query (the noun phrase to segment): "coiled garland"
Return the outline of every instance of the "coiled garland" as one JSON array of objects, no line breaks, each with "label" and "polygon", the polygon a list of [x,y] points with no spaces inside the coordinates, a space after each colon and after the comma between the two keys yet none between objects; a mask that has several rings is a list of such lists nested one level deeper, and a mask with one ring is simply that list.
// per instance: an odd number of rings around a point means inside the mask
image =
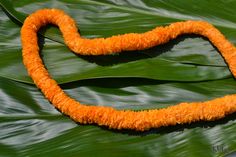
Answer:
[{"label": "coiled garland", "polygon": [[39,54],[39,47],[37,43],[37,31],[43,26],[49,24],[53,24],[58,26],[68,47],[74,52],[81,55],[105,55],[127,51],[147,49],[158,45],[166,43],[180,35],[185,34],[197,34],[208,38],[211,42],[221,53],[235,78],[236,74],[236,49],[215,27],[208,23],[203,21],[193,21],[177,22],[164,27],[158,27],[150,31],[140,34],[132,33],[114,36],[107,38],[100,38],[88,39],[81,37],[77,30],[76,24],[74,20],[62,11],[57,9],[43,9],[37,11],[26,18],[22,27],[21,32],[23,59],[24,64],[37,87],[42,91],[47,99],[60,111],[75,121],[84,124],[96,124],[102,126],[106,126],[113,129],[130,129],[138,131],[142,131],[158,127],[190,123],[198,121],[211,121],[219,119],[236,112],[236,94],[226,96],[209,101],[201,102],[182,103],[162,109],[147,110],[143,111],[117,110],[111,107],[85,105],[78,102],[71,98],[60,88],[55,80],[51,78],[42,61]]}]

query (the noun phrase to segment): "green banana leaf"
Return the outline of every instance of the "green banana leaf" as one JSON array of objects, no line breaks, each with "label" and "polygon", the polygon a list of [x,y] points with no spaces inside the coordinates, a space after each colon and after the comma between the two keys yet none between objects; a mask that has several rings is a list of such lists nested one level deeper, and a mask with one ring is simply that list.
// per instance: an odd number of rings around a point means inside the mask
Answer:
[{"label": "green banana leaf", "polygon": [[[236,16],[234,12],[236,1],[223,1],[205,0],[193,1],[173,0],[167,1],[129,0],[125,1],[105,0],[77,0],[73,1],[59,0],[40,0],[32,1],[0,0],[0,94],[0,156],[6,157],[27,156],[31,157],[46,156],[63,156],[67,157],[76,156],[96,156],[100,157],[113,156],[159,156],[164,157],[181,156],[207,156],[234,156],[236,149],[236,113],[221,120],[210,122],[200,122],[191,124],[160,128],[144,132],[110,130],[105,127],[101,127],[94,125],[81,125],[75,123],[56,110],[44,97],[41,92],[37,89],[28,75],[22,63],[20,36],[20,29],[25,18],[29,14],[40,8],[57,8],[62,9],[75,19],[79,27],[79,31],[83,37],[91,38],[98,37],[108,37],[114,35],[132,32],[144,32],[161,25],[167,25],[173,22],[185,20],[204,20],[213,24],[232,42],[236,44]],[[82,56],[73,54],[66,46],[58,29],[53,26],[49,26],[39,31],[39,43],[42,50],[42,57],[48,70],[68,95],[85,104],[111,106],[118,109],[127,109],[138,110],[158,108],[162,108],[182,102],[203,101],[230,94],[236,93],[236,82],[217,50],[207,39],[194,35],[184,35],[166,44],[142,51],[124,52],[118,55],[100,56]]]}]

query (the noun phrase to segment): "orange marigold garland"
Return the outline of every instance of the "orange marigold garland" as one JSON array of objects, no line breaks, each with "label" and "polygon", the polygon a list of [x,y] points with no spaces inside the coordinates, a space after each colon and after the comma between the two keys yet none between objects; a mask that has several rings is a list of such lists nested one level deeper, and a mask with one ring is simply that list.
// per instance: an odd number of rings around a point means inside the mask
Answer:
[{"label": "orange marigold garland", "polygon": [[124,51],[141,50],[165,43],[175,38],[179,35],[193,33],[206,37],[211,41],[213,45],[217,47],[227,63],[234,77],[236,76],[236,49],[215,27],[208,23],[203,21],[193,21],[177,22],[165,27],[158,27],[150,31],[140,34],[132,33],[114,36],[107,38],[98,38],[90,39],[82,38],[78,32],[75,21],[63,12],[63,11],[55,9],[43,9],[37,11],[26,18],[26,19],[21,30],[21,37],[23,50],[23,62],[37,87],[41,89],[47,99],[57,108],[63,113],[67,115],[72,119],[77,122],[85,124],[89,124],[93,123],[115,129],[131,129],[139,131],[147,130],[151,128],[155,128],[172,125],[189,123],[203,120],[208,121],[217,120],[235,112],[236,110],[236,94],[226,96],[212,100],[203,102],[182,103],[167,108],[141,111],[137,112],[128,110],[117,110],[111,107],[95,106],[90,106],[82,104],[67,96],[59,86],[55,80],[51,78],[42,61],[39,54],[39,48],[37,44],[37,32],[39,28],[50,23],[58,26],[63,35],[65,42],[70,49],[79,54],[84,55],[105,55]]}]

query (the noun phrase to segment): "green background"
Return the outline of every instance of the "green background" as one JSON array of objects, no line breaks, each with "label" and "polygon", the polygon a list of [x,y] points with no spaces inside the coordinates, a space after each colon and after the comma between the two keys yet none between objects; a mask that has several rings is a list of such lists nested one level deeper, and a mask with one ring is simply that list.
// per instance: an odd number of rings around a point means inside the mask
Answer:
[{"label": "green background", "polygon": [[[41,92],[37,89],[28,75],[22,63],[20,35],[20,29],[24,19],[29,14],[40,8],[57,8],[62,9],[77,21],[81,35],[88,38],[99,37],[108,37],[114,35],[135,32],[144,32],[159,26],[167,25],[173,22],[187,20],[205,20],[217,27],[232,43],[236,44],[236,17],[235,13],[236,1],[232,0],[217,1],[213,0],[191,0],[187,1],[177,0],[156,1],[152,0],[129,0],[125,1],[107,0],[94,1],[90,0],[44,0],[38,1],[24,0],[20,1],[0,0],[1,7],[0,12],[0,139],[0,157],[16,156],[57,156],[70,157],[79,156],[88,157],[93,156],[97,157],[114,156],[161,156],[165,157],[180,156],[200,157],[219,156],[232,156],[236,149],[236,114],[231,115],[222,120],[211,122],[201,122],[188,125],[184,125],[155,129],[146,132],[122,131],[110,130],[104,127],[89,125],[78,125],[57,111],[43,96]],[[142,51],[124,52],[118,55],[100,56],[82,56],[73,54],[64,44],[61,34],[56,27],[48,26],[39,32],[39,44],[42,49],[41,55],[51,75],[59,82],[61,87],[72,97],[85,104],[112,106],[118,109],[131,109],[136,110],[167,107],[181,102],[204,101],[229,94],[236,93],[236,82],[229,71],[224,61],[215,47],[205,38],[194,35],[184,35],[166,44]]]}]

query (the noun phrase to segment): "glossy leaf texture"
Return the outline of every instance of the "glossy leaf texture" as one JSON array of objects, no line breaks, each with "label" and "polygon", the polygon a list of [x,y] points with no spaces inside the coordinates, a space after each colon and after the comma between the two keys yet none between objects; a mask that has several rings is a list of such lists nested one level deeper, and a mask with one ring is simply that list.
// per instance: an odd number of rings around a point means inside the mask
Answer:
[{"label": "glossy leaf texture", "polygon": [[[124,130],[120,131],[111,130],[93,125],[84,125],[76,124],[56,110],[43,96],[30,79],[22,63],[20,36],[20,29],[25,16],[40,8],[57,8],[62,9],[75,19],[79,27],[79,31],[83,37],[91,38],[98,37],[106,37],[119,34],[134,32],[144,32],[159,26],[182,20],[205,20],[215,25],[231,42],[236,43],[236,24],[234,12],[236,2],[232,1],[190,1],[173,0],[169,1],[163,1],[129,0],[125,1],[105,0],[96,1],[92,0],[77,0],[73,1],[61,0],[56,1],[52,0],[32,1],[0,0],[1,7],[0,22],[0,144],[0,156],[100,156],[161,156],[165,157],[174,156],[232,156],[236,150],[236,135],[234,131],[236,127],[236,114],[231,115],[222,120],[211,122],[201,122],[188,125],[181,125],[151,130],[143,133]],[[87,56],[75,55],[65,46],[61,34],[55,26],[48,26],[39,32],[39,45],[41,49],[41,55],[46,66],[53,78],[57,80],[68,95],[81,102],[90,105],[103,105],[123,109],[141,110],[145,109],[162,108],[182,102],[203,101],[230,94],[236,93],[236,83],[221,56],[206,38],[193,35],[184,35],[166,44],[142,51],[124,52],[118,55],[102,56]]]}]

